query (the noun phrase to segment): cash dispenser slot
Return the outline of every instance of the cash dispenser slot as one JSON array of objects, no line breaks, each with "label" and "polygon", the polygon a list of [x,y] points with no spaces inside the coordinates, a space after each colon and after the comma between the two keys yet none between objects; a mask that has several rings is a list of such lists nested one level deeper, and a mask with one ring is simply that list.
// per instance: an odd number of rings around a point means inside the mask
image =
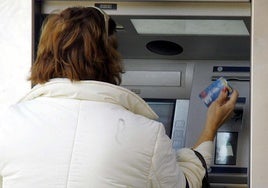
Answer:
[{"label": "cash dispenser slot", "polygon": [[[209,174],[209,177],[211,188],[248,188],[247,181],[247,174],[242,175],[240,174],[231,174],[233,175],[227,174],[222,175],[213,174]],[[228,183],[226,183],[226,180],[228,180]]]},{"label": "cash dispenser slot", "polygon": [[212,188],[248,188],[247,181],[247,170],[246,168],[242,168],[222,167],[217,167],[215,168],[213,167],[209,170],[211,170],[209,173],[209,179],[211,187]]}]

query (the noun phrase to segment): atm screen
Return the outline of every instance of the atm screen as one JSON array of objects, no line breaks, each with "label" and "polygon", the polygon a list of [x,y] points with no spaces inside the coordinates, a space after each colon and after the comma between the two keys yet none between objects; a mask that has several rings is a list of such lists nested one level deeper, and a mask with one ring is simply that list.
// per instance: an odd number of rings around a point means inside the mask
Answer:
[{"label": "atm screen", "polygon": [[159,121],[165,126],[166,134],[171,138],[172,129],[174,114],[175,109],[176,101],[171,99],[172,100],[156,99],[145,99],[145,100],[147,103],[154,111],[159,117],[158,121]]},{"label": "atm screen", "polygon": [[216,145],[215,152],[215,164],[220,165],[235,165],[236,163],[237,144],[238,136],[238,132],[218,132],[216,138],[216,142],[215,147]]}]

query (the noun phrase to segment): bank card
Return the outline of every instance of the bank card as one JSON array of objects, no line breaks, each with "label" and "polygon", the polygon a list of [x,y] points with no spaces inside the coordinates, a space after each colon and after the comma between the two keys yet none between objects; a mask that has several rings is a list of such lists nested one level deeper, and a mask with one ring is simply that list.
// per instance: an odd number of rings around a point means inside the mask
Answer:
[{"label": "bank card", "polygon": [[216,100],[220,93],[223,88],[226,87],[228,91],[228,95],[232,93],[233,89],[232,88],[225,78],[221,77],[215,81],[211,84],[199,94],[200,99],[202,100],[207,107],[209,107],[211,103],[215,100]]}]

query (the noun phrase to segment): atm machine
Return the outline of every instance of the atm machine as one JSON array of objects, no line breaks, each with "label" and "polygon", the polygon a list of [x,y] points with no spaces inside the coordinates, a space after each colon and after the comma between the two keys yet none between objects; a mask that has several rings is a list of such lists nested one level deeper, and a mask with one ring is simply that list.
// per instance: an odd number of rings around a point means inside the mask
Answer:
[{"label": "atm machine", "polygon": [[240,94],[235,109],[235,115],[220,128],[214,142],[213,162],[209,170],[209,178],[212,188],[226,188],[249,187],[250,125],[250,96],[249,92],[250,78],[250,0],[244,0],[192,0],[152,1],[148,0],[134,1],[129,0],[107,1],[93,1],[89,0],[73,1],[61,1],[44,0],[35,2],[35,44],[37,44],[41,23],[45,16],[57,9],[61,9],[71,6],[97,6],[103,9],[116,21],[119,44],[119,50],[122,55],[125,68],[125,72],[122,76],[122,86],[131,90],[143,98],[159,116],[159,120],[165,125],[166,133],[171,139],[175,150],[185,147],[190,147],[194,145],[204,125],[207,107],[203,103],[198,96],[202,90],[219,77],[225,77],[232,87],[238,90]]}]

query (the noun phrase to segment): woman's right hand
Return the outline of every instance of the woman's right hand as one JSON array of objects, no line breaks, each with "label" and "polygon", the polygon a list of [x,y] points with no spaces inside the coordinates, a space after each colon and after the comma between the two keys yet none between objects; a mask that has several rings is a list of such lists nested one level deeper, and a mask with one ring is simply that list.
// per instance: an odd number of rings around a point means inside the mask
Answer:
[{"label": "woman's right hand", "polygon": [[195,148],[202,143],[206,141],[213,141],[217,131],[224,122],[230,118],[233,114],[233,113],[238,96],[239,95],[237,90],[233,90],[232,94],[231,95],[229,99],[228,95],[228,91],[225,87],[221,92],[217,99],[209,106],[207,113],[207,117],[205,126],[194,148]]},{"label": "woman's right hand", "polygon": [[209,106],[207,113],[206,125],[205,129],[208,129],[215,132],[216,134],[216,132],[221,125],[233,115],[233,113],[238,96],[239,95],[237,90],[233,90],[232,94],[231,95],[229,99],[228,94],[228,92],[226,88],[224,88],[221,92],[217,99]]}]

